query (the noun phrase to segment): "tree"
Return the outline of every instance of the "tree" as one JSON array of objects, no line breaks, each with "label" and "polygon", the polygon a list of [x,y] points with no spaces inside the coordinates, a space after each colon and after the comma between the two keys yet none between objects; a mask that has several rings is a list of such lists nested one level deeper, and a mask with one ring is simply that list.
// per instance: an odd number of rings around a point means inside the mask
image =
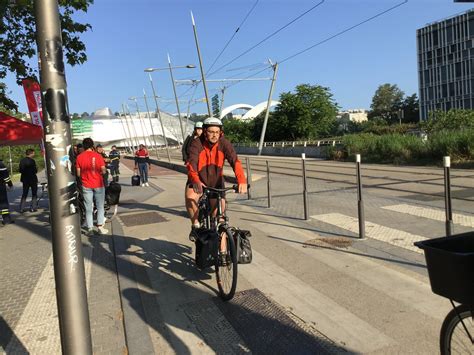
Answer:
[{"label": "tree", "polygon": [[212,112],[214,117],[220,117],[220,105],[219,98],[218,94],[216,94],[212,97],[211,101],[212,105]]},{"label": "tree", "polygon": [[368,115],[369,119],[380,117],[389,123],[398,120],[397,115],[398,110],[402,107],[404,92],[400,90],[396,84],[392,85],[388,83],[380,85],[376,91],[372,99],[371,110]]},{"label": "tree", "polygon": [[[329,88],[317,85],[301,84],[296,87],[296,93],[287,92],[280,95],[280,103],[274,111],[268,124],[268,135],[265,140],[287,140],[310,139],[329,136],[333,133],[336,127],[336,117],[338,110],[338,105],[334,100]],[[257,125],[258,119],[255,124]]]},{"label": "tree", "polygon": [[75,120],[76,119],[80,119],[80,117],[78,113],[73,113],[72,115],[72,119]]},{"label": "tree", "polygon": [[405,98],[402,104],[403,116],[402,122],[405,123],[418,123],[419,121],[419,101],[416,93],[414,93],[414,94]]},{"label": "tree", "polygon": [[[32,78],[37,80],[37,71],[28,62],[36,53],[34,12],[32,0],[15,0],[11,1],[3,0],[0,3],[0,80],[4,79],[8,73],[14,73],[18,86],[24,78]],[[73,19],[73,14],[78,11],[86,12],[93,0],[59,0],[63,47],[66,60],[71,66],[84,63],[87,59],[85,44],[80,39],[78,35],[92,29],[90,25],[77,22]],[[18,104],[10,99],[8,89],[5,84],[0,82],[0,103],[7,108],[17,110]]]},{"label": "tree", "polygon": [[85,112],[84,111],[81,115],[81,118],[85,118],[89,117],[89,113]]}]

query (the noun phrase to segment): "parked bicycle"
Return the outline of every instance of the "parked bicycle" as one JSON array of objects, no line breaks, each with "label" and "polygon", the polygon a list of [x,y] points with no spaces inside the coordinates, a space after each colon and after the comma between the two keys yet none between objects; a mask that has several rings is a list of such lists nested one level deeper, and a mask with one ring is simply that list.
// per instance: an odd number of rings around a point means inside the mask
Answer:
[{"label": "parked bicycle", "polygon": [[[453,307],[446,317],[442,325],[440,335],[440,349],[442,355],[453,354],[474,354],[474,231],[453,236],[421,241],[414,244],[424,250],[432,292],[449,299]],[[456,307],[455,302],[460,303]]]},{"label": "parked bicycle", "polygon": [[[222,189],[207,187],[203,187],[203,193],[198,202],[199,210],[199,220],[201,224],[201,229],[197,232],[196,249],[196,261],[199,267],[204,268],[208,266],[214,266],[216,275],[218,289],[220,297],[226,301],[232,299],[235,293],[237,282],[238,269],[237,252],[233,234],[233,229],[229,224],[229,219],[222,207],[222,202],[225,197],[225,193],[229,191],[238,192],[238,186],[234,186]],[[215,217],[212,214],[212,210],[210,202],[210,198],[215,198],[217,202]]]}]

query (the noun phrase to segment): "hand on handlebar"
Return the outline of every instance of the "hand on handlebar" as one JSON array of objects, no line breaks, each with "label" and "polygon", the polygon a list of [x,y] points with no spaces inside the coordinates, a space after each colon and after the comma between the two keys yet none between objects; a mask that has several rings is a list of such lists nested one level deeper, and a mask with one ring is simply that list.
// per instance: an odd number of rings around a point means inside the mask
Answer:
[{"label": "hand on handlebar", "polygon": [[247,184],[238,184],[238,193],[241,194],[246,194],[247,192]]}]

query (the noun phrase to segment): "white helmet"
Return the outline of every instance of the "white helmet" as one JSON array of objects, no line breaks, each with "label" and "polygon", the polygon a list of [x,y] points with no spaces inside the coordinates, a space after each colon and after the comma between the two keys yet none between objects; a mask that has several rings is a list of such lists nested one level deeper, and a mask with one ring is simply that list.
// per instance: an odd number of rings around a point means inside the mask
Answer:
[{"label": "white helmet", "polygon": [[210,126],[215,126],[222,127],[222,122],[220,119],[211,116],[204,120],[203,125],[206,128]]},{"label": "white helmet", "polygon": [[194,127],[195,129],[199,128],[203,128],[203,123],[200,121],[198,121],[196,122],[195,123]]}]

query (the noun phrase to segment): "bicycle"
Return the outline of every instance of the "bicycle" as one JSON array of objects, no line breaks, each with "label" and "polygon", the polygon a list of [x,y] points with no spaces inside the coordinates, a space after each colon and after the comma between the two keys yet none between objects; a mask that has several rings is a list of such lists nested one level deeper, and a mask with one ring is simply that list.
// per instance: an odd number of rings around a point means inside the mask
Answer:
[{"label": "bicycle", "polygon": [[[211,232],[210,236],[207,234],[208,237],[214,239],[209,242],[217,244],[217,249],[213,251],[214,255],[211,256],[215,269],[219,296],[225,301],[232,299],[235,293],[237,283],[238,267],[236,246],[234,240],[231,226],[229,224],[229,219],[226,214],[222,209],[221,201],[225,198],[225,193],[232,190],[238,193],[238,187],[235,185],[231,187],[220,189],[208,187],[203,187],[203,193],[198,202],[199,214],[199,221],[201,224],[200,233],[202,235]],[[213,217],[210,202],[211,195],[217,195],[217,213]]]},{"label": "bicycle", "polygon": [[[414,243],[418,247],[424,250],[432,292],[449,299],[453,308],[444,319],[440,333],[440,349],[442,355],[455,354],[474,354],[474,232],[469,232],[452,236],[426,240]],[[455,306],[454,301],[460,304]]]}]

